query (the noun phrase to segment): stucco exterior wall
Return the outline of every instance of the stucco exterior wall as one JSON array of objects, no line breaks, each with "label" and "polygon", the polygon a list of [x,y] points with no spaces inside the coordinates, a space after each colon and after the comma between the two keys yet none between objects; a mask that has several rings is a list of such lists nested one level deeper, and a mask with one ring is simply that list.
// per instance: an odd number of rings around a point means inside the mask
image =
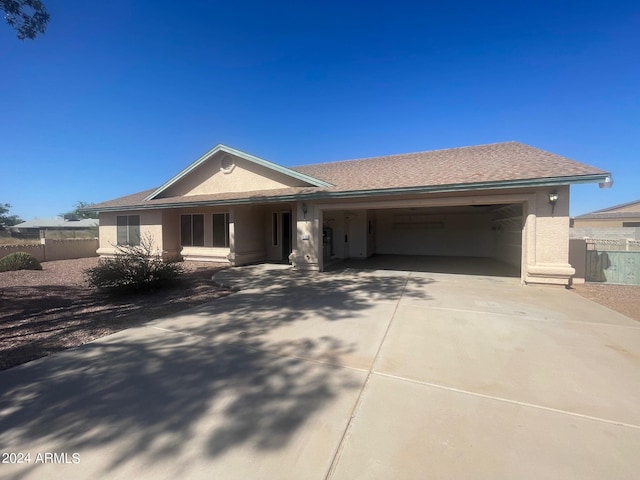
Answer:
[{"label": "stucco exterior wall", "polygon": [[[538,189],[531,200],[527,204],[525,231],[524,268],[523,276],[526,283],[539,283],[567,285],[575,272],[568,259],[569,239],[569,186],[560,186],[559,187]],[[552,190],[558,192],[558,200],[553,211],[549,201],[548,195]]]},{"label": "stucco exterior wall", "polygon": [[230,240],[232,247],[230,258],[232,265],[240,265],[264,261],[266,258],[266,252],[264,239],[265,225],[265,209],[260,206],[235,206],[232,208]]},{"label": "stucco exterior wall", "polygon": [[[296,234],[291,259],[294,266],[302,270],[309,270],[316,271],[322,269],[322,231],[323,213],[317,204],[302,202],[297,202],[293,222]],[[305,204],[307,209],[306,214],[303,210],[303,204]]]},{"label": "stucco exterior wall", "polygon": [[98,239],[93,238],[87,239],[66,239],[62,240],[48,239],[41,239],[40,244],[28,245],[0,245],[0,259],[12,253],[21,252],[25,252],[31,254],[40,262],[93,257],[97,256]]},{"label": "stucco exterior wall", "polygon": [[284,188],[292,186],[305,186],[304,182],[240,158],[235,157],[235,166],[229,172],[221,170],[220,155],[205,162],[166,190],[158,197],[188,196],[218,193],[243,192]]},{"label": "stucco exterior wall", "polygon": [[344,240],[346,232],[345,229],[345,225],[344,210],[338,210],[336,211],[328,211],[324,213],[323,220],[324,224],[332,229],[333,255],[334,258],[342,259],[346,258],[345,253],[345,244]]},{"label": "stucco exterior wall", "polygon": [[575,273],[572,282],[578,284],[585,283],[586,273],[586,241],[582,239],[570,239],[569,244],[569,262],[575,270]]},{"label": "stucco exterior wall", "polygon": [[[514,265],[522,265],[522,282],[567,284],[574,271],[569,262],[569,186],[549,188],[497,190],[449,194],[362,198],[349,201],[314,201],[258,206],[209,207],[125,212],[140,215],[141,234],[150,236],[157,248],[170,252],[179,251],[186,259],[205,259],[230,262],[237,265],[262,261],[269,258],[269,246],[272,242],[271,212],[291,209],[293,237],[291,258],[295,266],[304,270],[319,270],[323,268],[322,222],[334,227],[334,253],[339,258],[365,258],[374,252],[404,254],[408,248],[398,249],[398,245],[409,245],[412,252],[426,255],[479,256],[493,257]],[[491,217],[483,213],[444,215],[441,220],[446,226],[442,229],[412,229],[402,232],[393,216],[416,208],[519,204],[523,206],[522,219],[507,230],[497,231]],[[180,217],[182,213],[201,213],[205,215],[205,247],[180,247]],[[98,253],[102,255],[115,253],[117,213],[102,213],[100,217],[100,246]],[[228,249],[213,248],[212,213],[230,212],[230,245]],[[550,191],[558,192],[558,201],[553,211],[548,199]],[[521,256],[517,255],[521,238]]]},{"label": "stucco exterior wall", "polygon": [[636,218],[614,218],[612,219],[574,219],[573,224],[573,228],[622,228],[624,222],[639,222],[640,219]]},{"label": "stucco exterior wall", "polygon": [[431,213],[427,210],[395,209],[393,210],[377,210],[376,252],[380,254],[389,254],[400,255],[408,253],[418,255],[490,257],[493,253],[493,238],[489,214],[455,214]]},{"label": "stucco exterior wall", "polygon": [[180,227],[179,214],[173,209],[162,210],[162,218],[163,226],[162,230],[163,246],[163,250],[165,253],[165,258],[170,259],[175,259],[180,257],[181,248],[180,243]]},{"label": "stucco exterior wall", "polygon": [[120,215],[140,215],[140,234],[142,238],[147,238],[151,241],[154,248],[161,252],[164,248],[162,223],[163,217],[161,210],[141,210],[139,211],[115,212],[104,212],[99,215],[100,222],[99,231],[99,246],[97,253],[102,256],[116,255],[117,233],[116,217]]}]

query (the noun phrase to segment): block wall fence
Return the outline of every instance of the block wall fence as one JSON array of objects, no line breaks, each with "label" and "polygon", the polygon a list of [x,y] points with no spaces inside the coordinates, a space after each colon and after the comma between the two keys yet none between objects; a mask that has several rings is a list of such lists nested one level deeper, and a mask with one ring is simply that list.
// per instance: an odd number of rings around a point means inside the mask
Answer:
[{"label": "block wall fence", "polygon": [[26,245],[0,245],[0,258],[15,252],[25,252],[31,254],[41,262],[92,257],[96,257],[99,244],[97,237],[92,239],[67,239],[63,240],[41,239],[40,244]]}]

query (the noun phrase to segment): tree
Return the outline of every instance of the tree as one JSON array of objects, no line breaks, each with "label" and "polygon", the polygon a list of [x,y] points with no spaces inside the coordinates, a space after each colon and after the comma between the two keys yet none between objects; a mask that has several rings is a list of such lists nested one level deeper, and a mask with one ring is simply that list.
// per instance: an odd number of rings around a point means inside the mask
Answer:
[{"label": "tree", "polygon": [[87,212],[82,210],[85,208],[94,205],[94,203],[92,203],[81,201],[77,201],[73,210],[67,213],[63,214],[63,216],[70,215],[74,216],[79,219],[98,219],[98,212]]},{"label": "tree", "polygon": [[38,34],[44,34],[50,17],[43,3],[39,0],[0,0],[0,10],[5,12],[4,16],[7,23],[16,30],[18,38],[22,40],[27,39],[35,39]]},{"label": "tree", "polygon": [[7,203],[0,203],[0,227],[7,226],[12,226],[24,222],[19,216],[15,215],[8,215],[11,205]]}]

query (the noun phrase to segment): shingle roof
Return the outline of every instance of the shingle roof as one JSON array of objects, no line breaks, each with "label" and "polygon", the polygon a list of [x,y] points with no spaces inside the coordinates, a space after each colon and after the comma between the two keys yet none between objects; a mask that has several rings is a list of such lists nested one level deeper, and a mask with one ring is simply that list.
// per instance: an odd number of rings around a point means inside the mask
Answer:
[{"label": "shingle roof", "polygon": [[621,219],[623,218],[636,219],[640,218],[640,212],[605,212],[601,213],[590,213],[581,215],[574,218],[576,219]]},{"label": "shingle roof", "polygon": [[292,169],[319,178],[334,184],[337,190],[356,190],[410,187],[426,185],[448,185],[558,177],[607,173],[602,170],[583,164],[555,154],[516,142],[502,143],[370,158],[297,167]]},{"label": "shingle roof", "polygon": [[12,226],[11,228],[58,228],[62,229],[67,228],[89,228],[99,226],[99,220],[95,219],[85,219],[70,221],[65,220],[62,218],[48,218],[46,219],[33,219]]},{"label": "shingle roof", "polygon": [[[575,217],[576,219],[621,218],[640,218],[640,200],[633,201],[609,207]],[[615,211],[621,208],[625,208],[625,211]],[[633,207],[630,209],[627,207]]]},{"label": "shingle roof", "polygon": [[342,193],[392,190],[413,189],[422,187],[434,189],[467,185],[471,188],[482,188],[482,184],[499,185],[504,188],[521,185],[523,181],[551,179],[558,182],[573,183],[579,178],[600,177],[608,175],[606,171],[542,150],[516,142],[506,142],[493,144],[352,160],[299,166],[289,169],[331,184],[329,187],[295,187],[273,190],[233,193],[224,193],[145,200],[155,189],[149,190],[92,206],[91,210],[112,210],[118,208],[157,208],[163,205],[186,205],[212,203],[282,200],[309,195],[334,195]]}]

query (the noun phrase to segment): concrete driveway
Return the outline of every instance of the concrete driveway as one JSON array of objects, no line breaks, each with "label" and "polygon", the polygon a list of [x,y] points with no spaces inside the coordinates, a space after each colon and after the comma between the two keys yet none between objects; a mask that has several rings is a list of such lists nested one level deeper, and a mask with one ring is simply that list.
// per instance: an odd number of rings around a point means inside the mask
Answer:
[{"label": "concrete driveway", "polygon": [[[240,292],[190,311],[118,333],[92,343],[0,373],[0,477],[10,479],[72,478],[377,479],[471,478],[476,479],[567,479],[638,478],[640,461],[640,324],[558,287],[521,287],[515,279],[422,273],[344,271],[309,276],[286,269],[258,266],[221,271],[216,280],[243,288]],[[30,463],[16,464],[21,455],[29,453]]]}]

